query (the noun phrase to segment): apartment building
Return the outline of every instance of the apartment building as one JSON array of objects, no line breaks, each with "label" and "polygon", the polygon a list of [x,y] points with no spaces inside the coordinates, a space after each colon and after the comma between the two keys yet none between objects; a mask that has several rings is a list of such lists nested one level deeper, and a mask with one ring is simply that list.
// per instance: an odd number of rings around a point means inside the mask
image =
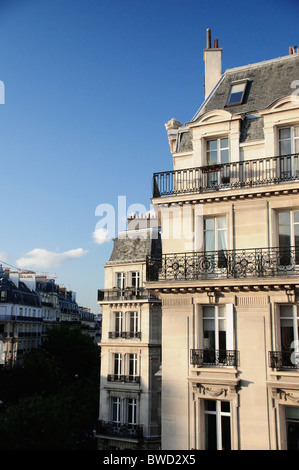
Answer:
[{"label": "apartment building", "polygon": [[38,293],[30,289],[24,279],[20,279],[20,273],[4,270],[0,264],[0,365],[12,365],[22,360],[23,356],[32,349],[38,347],[41,343],[43,330],[42,317],[42,303]]},{"label": "apartment building", "polygon": [[160,449],[160,407],[161,395],[159,373],[161,361],[161,302],[144,287],[146,271],[146,256],[161,256],[161,244],[159,230],[154,219],[146,218],[140,220],[132,218],[128,223],[128,230],[120,233],[114,240],[113,249],[109,260],[105,265],[105,290],[98,290],[98,302],[102,307],[101,373],[99,419],[96,433],[99,450]]},{"label": "apartment building", "polygon": [[291,46],[285,56],[222,71],[222,51],[216,39],[211,47],[211,31],[207,29],[207,44],[204,50],[205,74],[205,99],[193,118],[184,125],[173,118],[166,125],[173,165],[173,169],[154,174],[154,190],[152,202],[159,214],[163,240],[161,259],[150,255],[147,259],[147,281],[144,285],[162,301],[162,450],[206,449],[271,450],[299,449],[299,310],[299,102],[296,90],[299,84],[299,52]]},{"label": "apartment building", "polygon": [[66,322],[71,326],[81,327],[83,331],[91,335],[96,343],[100,340],[100,326],[95,314],[83,307],[79,307],[76,301],[76,294],[56,284],[54,279],[49,278],[47,274],[39,273],[8,268],[3,268],[0,264],[0,365],[12,365],[22,362],[24,355],[41,345],[43,340],[46,336],[49,328]]}]

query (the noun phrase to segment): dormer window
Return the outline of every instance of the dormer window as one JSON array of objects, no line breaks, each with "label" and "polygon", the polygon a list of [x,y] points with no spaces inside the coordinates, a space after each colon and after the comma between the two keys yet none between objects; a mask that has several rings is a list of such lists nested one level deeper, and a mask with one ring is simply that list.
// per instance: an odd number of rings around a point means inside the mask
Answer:
[{"label": "dormer window", "polygon": [[231,83],[231,86],[228,98],[226,105],[229,106],[235,105],[242,104],[244,97],[245,92],[247,83],[247,81],[243,81],[241,82],[235,82]]}]

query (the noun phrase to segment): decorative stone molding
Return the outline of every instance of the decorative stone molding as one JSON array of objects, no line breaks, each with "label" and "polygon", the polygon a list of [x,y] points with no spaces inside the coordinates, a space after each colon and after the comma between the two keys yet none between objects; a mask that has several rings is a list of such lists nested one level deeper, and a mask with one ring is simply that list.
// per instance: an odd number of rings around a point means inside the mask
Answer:
[{"label": "decorative stone molding", "polygon": [[223,399],[226,398],[229,399],[235,397],[237,393],[235,384],[213,384],[193,383],[193,391],[199,398]]},{"label": "decorative stone molding", "polygon": [[192,298],[190,297],[187,298],[183,297],[172,297],[170,298],[165,298],[162,300],[162,304],[163,308],[167,307],[171,308],[173,307],[180,308],[190,307],[192,304]]},{"label": "decorative stone molding", "polygon": [[272,389],[272,396],[275,400],[280,402],[286,405],[288,404],[291,405],[295,405],[293,404],[299,405],[299,390],[278,389]]}]

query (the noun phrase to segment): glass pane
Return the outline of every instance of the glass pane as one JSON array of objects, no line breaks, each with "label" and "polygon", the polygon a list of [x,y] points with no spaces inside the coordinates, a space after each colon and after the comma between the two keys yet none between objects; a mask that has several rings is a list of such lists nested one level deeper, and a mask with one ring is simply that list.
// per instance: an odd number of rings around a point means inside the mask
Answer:
[{"label": "glass pane", "polygon": [[230,417],[223,416],[221,417],[222,431],[222,450],[230,450],[231,448],[231,440],[230,421]]},{"label": "glass pane", "polygon": [[280,155],[287,155],[291,154],[291,140],[285,140],[280,142]]},{"label": "glass pane", "polygon": [[209,151],[211,152],[207,152],[207,163],[208,165],[212,165],[218,163],[217,152],[218,151]]},{"label": "glass pane", "polygon": [[209,411],[216,411],[216,401],[214,400],[205,400],[205,409]]},{"label": "glass pane", "polygon": [[[221,330],[220,332],[219,330],[219,350],[221,350],[223,352],[227,351],[226,350],[226,332],[225,330]],[[225,359],[226,355],[226,353],[225,352],[223,359]]]},{"label": "glass pane", "polygon": [[215,232],[210,230],[207,230],[205,233],[205,251],[214,251],[215,249]]},{"label": "glass pane", "polygon": [[208,317],[210,318],[214,318],[215,316],[215,312],[214,307],[205,306],[204,308],[203,306],[203,315],[206,319]]},{"label": "glass pane", "polygon": [[215,331],[212,329],[208,329],[208,328],[204,330],[204,332],[203,347],[207,349],[215,350]]},{"label": "glass pane", "polygon": [[294,221],[295,223],[299,222],[299,211],[294,211]]},{"label": "glass pane", "polygon": [[216,331],[215,330],[215,323],[214,319],[208,319],[204,318],[203,321],[204,328],[204,332]]},{"label": "glass pane", "polygon": [[217,140],[209,140],[211,141],[207,141],[207,149],[208,151],[213,150],[217,150]]},{"label": "glass pane", "polygon": [[221,411],[224,412],[230,412],[230,402],[222,401],[221,402]]},{"label": "glass pane", "polygon": [[280,129],[279,132],[279,139],[281,140],[286,139],[290,139],[291,137],[291,128],[283,128],[285,129]]},{"label": "glass pane", "polygon": [[242,99],[243,94],[246,84],[247,83],[244,83],[240,84],[232,85],[230,91],[229,97],[227,103],[228,104],[240,103]]},{"label": "glass pane", "polygon": [[219,229],[224,228],[226,228],[226,217],[218,217],[217,219],[218,223],[218,227]]},{"label": "glass pane", "polygon": [[295,140],[295,150],[294,148],[295,153],[299,153],[299,140],[297,137]]},{"label": "glass pane", "polygon": [[218,307],[218,318],[225,318],[226,316],[226,307],[225,305],[221,305],[219,306]]},{"label": "glass pane", "polygon": [[294,340],[293,328],[292,326],[286,327],[282,326],[281,329],[281,347],[283,351],[290,350],[291,346],[291,344]]},{"label": "glass pane", "polygon": [[281,318],[284,317],[292,318],[293,316],[293,310],[291,305],[281,305],[280,308],[280,316]]},{"label": "glass pane", "polygon": [[218,251],[221,250],[226,250],[227,248],[227,237],[226,230],[219,230],[218,233],[218,248],[217,246]]},{"label": "glass pane", "polygon": [[297,249],[299,246],[299,224],[295,224],[294,227],[294,234],[295,240],[294,238],[295,246]]},{"label": "glass pane", "polygon": [[226,138],[222,139],[220,141],[220,147],[221,149],[228,148],[229,144],[228,143],[228,139]]},{"label": "glass pane", "polygon": [[224,164],[229,163],[229,151],[227,150],[221,150],[221,163]]},{"label": "glass pane", "polygon": [[214,230],[215,226],[215,219],[211,218],[208,218],[204,220],[204,224],[205,230]]},{"label": "glass pane", "polygon": [[290,212],[280,212],[278,217],[279,223],[279,246],[282,247],[287,247],[291,246],[290,229]]},{"label": "glass pane", "polygon": [[217,450],[217,433],[216,420],[216,416],[214,415],[209,415],[211,414],[205,416],[205,425],[206,429],[205,430],[206,450]]}]

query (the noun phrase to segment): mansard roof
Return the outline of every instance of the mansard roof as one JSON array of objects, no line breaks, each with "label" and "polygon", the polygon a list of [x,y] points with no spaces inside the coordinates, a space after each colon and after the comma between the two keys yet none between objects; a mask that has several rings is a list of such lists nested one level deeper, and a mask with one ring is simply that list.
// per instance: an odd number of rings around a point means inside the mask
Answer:
[{"label": "mansard roof", "polygon": [[[256,113],[269,107],[277,100],[290,95],[295,91],[293,82],[299,79],[299,54],[296,53],[291,55],[258,63],[226,70],[210,95],[206,99],[193,118],[191,122],[197,121],[201,116],[210,111],[223,109],[229,112],[233,115],[238,114],[245,114]],[[231,106],[226,105],[232,82],[240,82],[247,79],[247,84],[245,93],[242,104]]]},{"label": "mansard roof", "polygon": [[129,230],[125,232],[121,232],[118,237],[113,240],[113,249],[110,257],[109,262],[114,264],[124,262],[131,262],[144,261],[147,255],[158,256],[161,254],[161,243],[159,231],[154,229]]}]

